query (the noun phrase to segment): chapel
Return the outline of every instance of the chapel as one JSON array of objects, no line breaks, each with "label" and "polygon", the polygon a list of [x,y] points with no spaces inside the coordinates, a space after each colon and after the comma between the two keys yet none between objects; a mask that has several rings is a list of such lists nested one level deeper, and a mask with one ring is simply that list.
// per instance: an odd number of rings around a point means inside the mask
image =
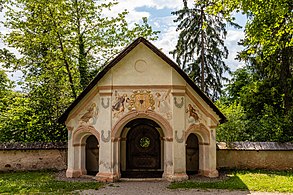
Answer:
[{"label": "chapel", "polygon": [[65,123],[68,131],[68,167],[66,173],[66,177],[77,177],[89,174],[94,175],[98,181],[107,182],[117,181],[121,178],[141,178],[154,177],[163,178],[169,181],[180,181],[188,179],[188,174],[198,174],[208,177],[218,177],[216,166],[216,126],[226,120],[224,116],[208,97],[198,88],[180,68],[180,67],[146,39],[138,38],[109,63],[101,71],[59,118],[59,122]]}]

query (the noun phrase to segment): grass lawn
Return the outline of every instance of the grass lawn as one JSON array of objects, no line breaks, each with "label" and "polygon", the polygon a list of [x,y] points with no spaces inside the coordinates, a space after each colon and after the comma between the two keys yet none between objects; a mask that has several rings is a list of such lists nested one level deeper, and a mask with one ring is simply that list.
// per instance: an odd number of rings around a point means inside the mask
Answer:
[{"label": "grass lawn", "polygon": [[293,172],[281,171],[277,171],[252,170],[248,171],[231,171],[227,172],[227,178],[221,180],[217,180],[203,181],[198,180],[182,182],[177,182],[171,183],[169,187],[170,189],[185,188],[219,189],[242,190],[258,191],[273,192],[293,192]]},{"label": "grass lawn", "polygon": [[100,188],[103,184],[96,182],[79,182],[59,181],[54,178],[54,172],[13,172],[11,173],[0,173],[0,194],[4,193],[11,194],[30,194],[45,193],[54,192],[54,194],[62,194],[69,193],[75,190],[92,189],[96,189]]}]

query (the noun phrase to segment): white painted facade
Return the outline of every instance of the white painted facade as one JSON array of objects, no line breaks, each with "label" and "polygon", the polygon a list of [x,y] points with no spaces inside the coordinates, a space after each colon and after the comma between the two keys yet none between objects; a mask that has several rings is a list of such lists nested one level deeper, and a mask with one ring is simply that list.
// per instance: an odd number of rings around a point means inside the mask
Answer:
[{"label": "white painted facade", "polygon": [[122,52],[101,75],[96,78],[86,92],[65,114],[64,120],[68,130],[68,168],[66,173],[67,177],[78,177],[87,173],[86,164],[86,141],[89,136],[94,135],[98,142],[97,173],[96,180],[110,182],[119,180],[122,171],[127,171],[127,136],[130,129],[127,125],[136,119],[149,119],[157,124],[156,128],[160,136],[160,168],[156,169],[163,172],[162,177],[170,181],[179,181],[188,179],[186,172],[187,161],[186,140],[190,134],[195,134],[198,140],[198,173],[208,177],[217,177],[218,173],[216,169],[216,133],[215,129],[223,117],[215,107],[211,108],[211,104],[203,95],[196,92],[195,87],[190,85],[187,79],[182,77],[183,73],[176,70],[162,53],[143,38],[140,38]]}]

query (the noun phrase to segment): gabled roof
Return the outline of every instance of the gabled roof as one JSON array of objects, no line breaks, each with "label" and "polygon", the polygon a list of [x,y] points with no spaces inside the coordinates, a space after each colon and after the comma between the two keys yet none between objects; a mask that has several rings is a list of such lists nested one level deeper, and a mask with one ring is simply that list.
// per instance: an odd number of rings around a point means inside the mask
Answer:
[{"label": "gabled roof", "polygon": [[60,117],[58,120],[59,123],[64,123],[66,120],[69,114],[72,110],[86,95],[97,83],[103,76],[135,47],[140,43],[142,43],[148,47],[150,49],[163,60],[178,72],[185,80],[195,91],[213,110],[220,118],[220,122],[222,123],[226,121],[226,118],[220,111],[213,103],[196,85],[179,66],[152,44],[144,38],[140,37],[133,42],[127,47],[116,57],[107,65],[104,67],[102,71],[97,74],[97,75],[83,91],[73,102],[65,111]]}]

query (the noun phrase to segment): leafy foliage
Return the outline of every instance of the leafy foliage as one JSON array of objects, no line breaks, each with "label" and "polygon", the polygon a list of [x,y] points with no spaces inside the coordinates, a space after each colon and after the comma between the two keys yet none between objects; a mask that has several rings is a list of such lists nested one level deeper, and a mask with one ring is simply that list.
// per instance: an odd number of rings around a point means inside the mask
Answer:
[{"label": "leafy foliage", "polygon": [[291,109],[289,113],[286,113],[282,105],[283,95],[279,89],[278,83],[268,80],[259,80],[258,76],[253,73],[246,68],[237,70],[233,75],[233,78],[227,86],[226,91],[227,95],[220,98],[217,105],[228,118],[229,121],[219,126],[217,133],[219,142],[220,141],[280,141],[284,142],[293,140],[293,136],[292,132],[293,126],[291,122],[293,118]]},{"label": "leafy foliage", "polygon": [[[246,69],[239,70],[234,76],[227,88],[227,96],[221,99],[221,103],[225,104],[224,110],[235,104],[242,106],[244,112],[244,116],[240,118],[248,125],[240,132],[250,137],[242,140],[261,141],[293,141],[293,125],[289,122],[293,120],[292,112],[293,102],[293,59],[292,19],[293,9],[291,1],[287,0],[270,0],[266,1],[258,0],[254,1],[234,0],[227,0],[221,1],[215,0],[213,4],[208,8],[215,13],[224,12],[229,15],[234,11],[241,11],[248,16],[248,20],[245,29],[245,38],[240,43],[246,48],[238,54],[238,58],[246,63]],[[222,126],[221,125],[220,129],[224,128],[237,122],[233,120]],[[223,137],[220,139],[228,139],[228,137]]]},{"label": "leafy foliage", "polygon": [[22,93],[13,93],[8,102],[7,107],[0,119],[3,123],[0,129],[0,136],[2,141],[65,141],[67,133],[63,126],[56,122],[58,118],[66,108],[81,92],[106,63],[135,38],[142,36],[154,40],[159,32],[153,31],[144,17],[141,24],[134,24],[134,28],[130,28],[125,18],[128,13],[126,10],[112,17],[106,17],[104,13],[117,4],[116,2],[105,2],[90,0],[7,0],[4,5],[6,10],[5,14],[6,20],[3,25],[10,29],[9,33],[1,36],[4,43],[18,51],[19,55],[15,55],[5,48],[0,50],[1,65],[14,70],[20,70],[23,74]]}]

